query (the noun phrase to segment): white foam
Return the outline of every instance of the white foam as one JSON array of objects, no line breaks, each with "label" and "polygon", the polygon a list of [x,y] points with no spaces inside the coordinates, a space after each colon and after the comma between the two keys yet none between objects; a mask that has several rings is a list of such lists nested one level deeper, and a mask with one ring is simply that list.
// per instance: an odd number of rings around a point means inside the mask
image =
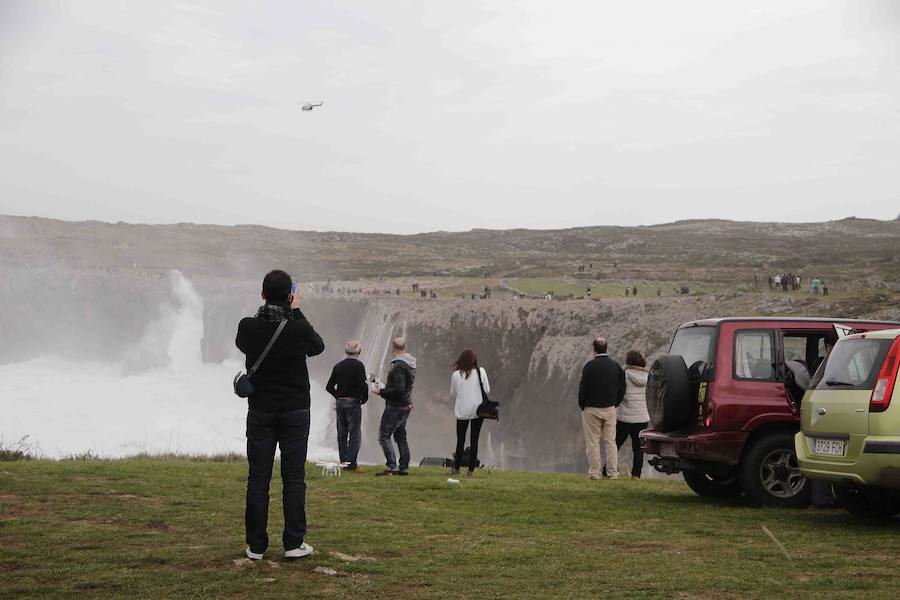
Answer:
[{"label": "white foam", "polygon": [[[216,364],[202,362],[200,345],[203,334],[203,303],[188,279],[174,271],[170,279],[175,302],[161,307],[160,318],[148,326],[142,340],[128,352],[123,363],[91,362],[48,356],[25,362],[0,366],[0,380],[5,388],[0,396],[0,436],[9,444],[24,436],[42,456],[53,458],[89,452],[105,457],[121,457],[143,452],[164,453],[210,454],[245,451],[246,402],[232,394],[231,379],[243,366],[237,358]],[[330,435],[333,414],[331,398],[313,382],[309,452],[310,460],[336,460],[337,453]],[[166,358],[158,365],[150,356],[161,350]]]}]

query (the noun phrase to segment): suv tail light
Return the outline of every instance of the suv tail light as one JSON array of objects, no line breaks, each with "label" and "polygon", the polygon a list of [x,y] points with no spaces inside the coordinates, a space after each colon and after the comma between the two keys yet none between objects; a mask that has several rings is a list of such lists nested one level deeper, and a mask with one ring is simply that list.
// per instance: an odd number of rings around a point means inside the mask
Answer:
[{"label": "suv tail light", "polygon": [[870,412],[882,412],[886,410],[890,403],[892,394],[898,371],[898,364],[900,364],[900,336],[894,340],[882,365],[877,377],[870,401],[869,408]]}]

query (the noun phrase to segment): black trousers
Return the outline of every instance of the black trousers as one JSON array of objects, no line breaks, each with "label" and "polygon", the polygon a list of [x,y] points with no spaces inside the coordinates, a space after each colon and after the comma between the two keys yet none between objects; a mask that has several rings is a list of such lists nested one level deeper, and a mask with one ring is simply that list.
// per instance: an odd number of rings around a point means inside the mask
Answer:
[{"label": "black trousers", "polygon": [[627,438],[631,437],[631,444],[633,455],[633,460],[631,472],[632,476],[640,477],[642,470],[644,458],[640,443],[639,432],[648,427],[648,423],[629,423],[617,421],[616,428],[616,447],[620,449]]},{"label": "black trousers", "polygon": [[454,468],[459,471],[464,450],[466,431],[471,421],[471,434],[470,442],[471,452],[469,456],[469,470],[473,470],[478,463],[477,454],[480,431],[484,418],[477,418],[470,420],[457,420],[457,440],[456,451],[454,455]]},{"label": "black trousers", "polygon": [[263,553],[268,547],[267,523],[269,499],[269,488],[272,475],[276,445],[281,449],[281,475],[283,486],[284,529],[282,538],[285,551],[302,546],[306,530],[305,495],[305,467],[310,421],[310,410],[300,410],[283,413],[266,413],[249,409],[247,419],[247,454],[249,466],[245,515],[246,541],[252,552]]}]

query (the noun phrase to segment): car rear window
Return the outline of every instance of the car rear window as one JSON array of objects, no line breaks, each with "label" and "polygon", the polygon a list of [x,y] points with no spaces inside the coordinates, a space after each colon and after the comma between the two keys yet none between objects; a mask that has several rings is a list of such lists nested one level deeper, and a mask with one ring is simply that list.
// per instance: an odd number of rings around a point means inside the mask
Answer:
[{"label": "car rear window", "polygon": [[696,326],[679,329],[676,333],[669,351],[669,355],[677,355],[683,358],[687,367],[698,361],[702,361],[708,364],[712,363],[713,342],[715,334],[715,327],[707,326]]},{"label": "car rear window", "polygon": [[891,339],[846,339],[838,342],[826,359],[823,367],[819,369],[810,384],[810,389],[823,390],[872,390],[878,373],[890,348]]}]

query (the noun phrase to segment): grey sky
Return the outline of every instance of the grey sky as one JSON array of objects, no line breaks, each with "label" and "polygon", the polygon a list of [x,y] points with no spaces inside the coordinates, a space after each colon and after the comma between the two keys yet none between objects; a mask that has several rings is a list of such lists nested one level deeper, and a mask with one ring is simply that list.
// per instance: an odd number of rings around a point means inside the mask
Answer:
[{"label": "grey sky", "polygon": [[[824,220],[849,216],[895,218],[900,210],[900,3],[889,0],[806,0],[749,2],[720,0],[448,2],[443,0],[412,1],[150,2],[2,0],[0,8],[0,213],[111,221],[253,223],[300,229],[410,232],[427,230],[657,223],[686,218],[715,217],[748,220]],[[300,103],[322,99],[325,106],[303,113]]]}]

